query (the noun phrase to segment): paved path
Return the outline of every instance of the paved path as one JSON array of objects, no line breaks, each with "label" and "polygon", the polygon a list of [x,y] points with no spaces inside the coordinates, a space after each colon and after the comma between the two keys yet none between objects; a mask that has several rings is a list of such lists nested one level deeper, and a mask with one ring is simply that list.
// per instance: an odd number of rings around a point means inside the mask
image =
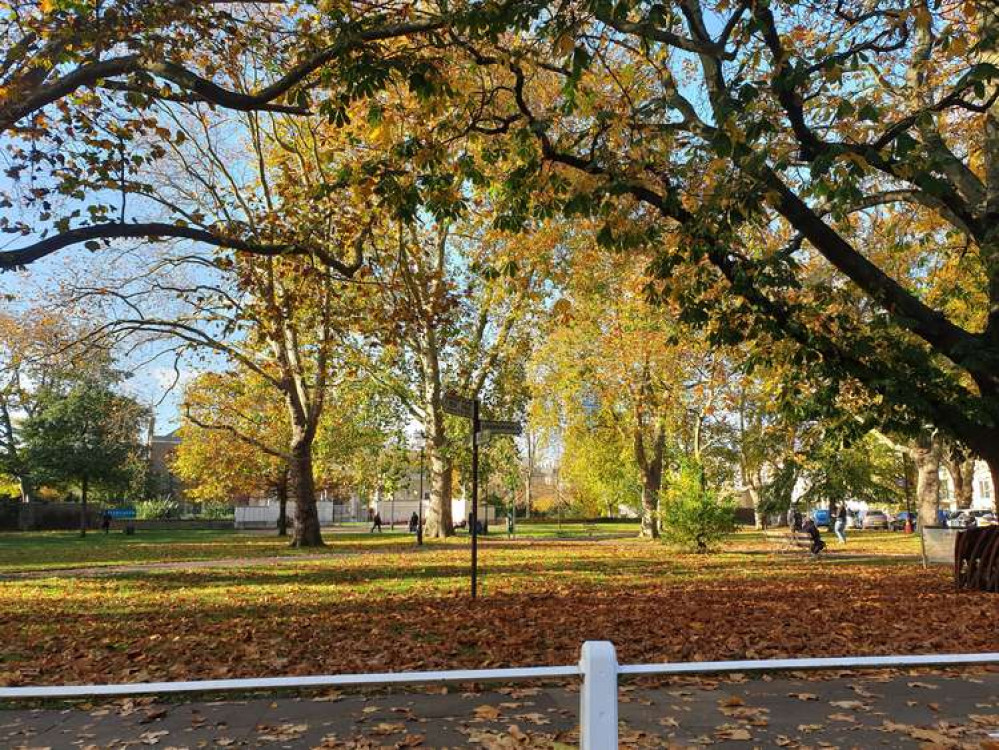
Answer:
[{"label": "paved path", "polygon": [[[257,557],[240,557],[136,563],[80,566],[4,572],[0,574],[0,581],[26,580],[46,578],[70,578],[126,575],[150,571],[167,571],[200,569],[264,567],[279,564],[291,564],[304,561],[334,560],[338,553],[334,541],[327,553],[274,555]],[[498,537],[488,540],[486,544],[513,544],[524,546],[607,541],[618,537],[605,536],[590,538],[558,538],[548,539],[526,538],[512,540]],[[365,555],[384,553],[393,554],[399,552],[397,548],[373,548],[364,550]],[[387,533],[401,536],[409,533],[400,531]],[[635,538],[630,534],[625,538]]]},{"label": "paved path", "polygon": [[261,567],[279,564],[332,559],[332,554],[303,554],[292,555],[257,557],[223,558],[203,560],[177,561],[107,565],[97,565],[86,567],[58,568],[4,573],[0,575],[0,581],[47,578],[61,578],[96,577],[140,573],[146,571],[163,571],[196,569]]},{"label": "paved path", "polygon": [[[158,746],[162,748],[335,748],[576,747],[578,694],[573,687],[519,687],[464,693],[433,687],[422,693],[398,692],[364,696],[333,693],[307,697],[262,698],[193,703],[162,703],[130,701],[91,707],[0,710],[0,747],[98,750]],[[989,733],[999,733],[999,674],[924,673],[887,676],[840,676],[819,681],[786,677],[722,683],[701,679],[652,688],[624,685],[621,690],[621,748],[717,746],[725,748],[997,748]]]}]

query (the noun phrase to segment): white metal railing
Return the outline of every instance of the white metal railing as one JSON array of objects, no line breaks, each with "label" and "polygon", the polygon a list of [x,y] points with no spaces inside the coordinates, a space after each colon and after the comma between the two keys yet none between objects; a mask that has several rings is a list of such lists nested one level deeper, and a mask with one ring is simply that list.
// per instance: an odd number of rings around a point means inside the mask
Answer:
[{"label": "white metal railing", "polygon": [[580,747],[584,750],[616,750],[618,746],[618,683],[621,676],[659,676],[738,672],[964,666],[999,663],[999,653],[815,658],[618,665],[614,644],[607,641],[588,641],[583,644],[578,665],[497,669],[334,675],[98,685],[41,686],[0,688],[0,700],[29,699],[50,699],[192,692],[243,691],[327,687],[367,687],[391,685],[497,681],[504,682],[581,677],[580,720]]}]

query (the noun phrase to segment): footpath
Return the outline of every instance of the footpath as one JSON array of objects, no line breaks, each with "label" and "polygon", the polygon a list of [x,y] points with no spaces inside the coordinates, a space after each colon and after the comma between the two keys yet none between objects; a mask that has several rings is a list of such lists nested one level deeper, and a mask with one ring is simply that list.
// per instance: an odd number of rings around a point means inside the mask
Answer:
[{"label": "footpath", "polygon": [[[419,692],[384,692],[361,695],[330,692],[293,696],[256,696],[192,702],[161,702],[151,699],[27,708],[6,706],[0,711],[0,748],[89,750],[150,747],[171,748],[566,748],[578,746],[578,687],[554,686],[535,687],[520,685],[470,692],[431,685]],[[976,748],[999,750],[999,673],[986,671],[965,672],[949,671],[842,673],[824,678],[791,675],[721,681],[689,678],[655,686],[623,683],[620,693],[620,748],[911,748],[915,749]]]}]

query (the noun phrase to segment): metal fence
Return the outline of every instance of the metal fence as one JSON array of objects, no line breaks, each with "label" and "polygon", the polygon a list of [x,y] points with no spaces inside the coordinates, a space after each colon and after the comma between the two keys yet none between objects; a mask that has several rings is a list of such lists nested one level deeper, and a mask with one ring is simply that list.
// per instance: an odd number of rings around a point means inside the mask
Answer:
[{"label": "metal fence", "polygon": [[999,663],[999,653],[817,658],[619,665],[613,643],[605,641],[588,641],[582,645],[580,662],[576,665],[495,669],[307,676],[103,685],[79,685],[0,688],[0,700],[85,698],[178,693],[343,687],[375,687],[395,685],[483,682],[505,682],[573,678],[581,678],[580,703],[580,747],[584,750],[615,750],[618,746],[618,685],[621,677],[844,669],[940,667]]}]

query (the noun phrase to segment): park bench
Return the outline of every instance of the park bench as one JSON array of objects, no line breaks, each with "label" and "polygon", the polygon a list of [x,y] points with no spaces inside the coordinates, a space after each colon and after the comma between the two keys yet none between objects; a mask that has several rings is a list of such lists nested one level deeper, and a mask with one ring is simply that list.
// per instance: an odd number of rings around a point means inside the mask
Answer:
[{"label": "park bench", "polygon": [[803,532],[799,531],[794,531],[786,527],[765,530],[763,532],[765,538],[777,553],[783,553],[799,551],[809,551],[811,547],[811,540],[809,536]]}]

